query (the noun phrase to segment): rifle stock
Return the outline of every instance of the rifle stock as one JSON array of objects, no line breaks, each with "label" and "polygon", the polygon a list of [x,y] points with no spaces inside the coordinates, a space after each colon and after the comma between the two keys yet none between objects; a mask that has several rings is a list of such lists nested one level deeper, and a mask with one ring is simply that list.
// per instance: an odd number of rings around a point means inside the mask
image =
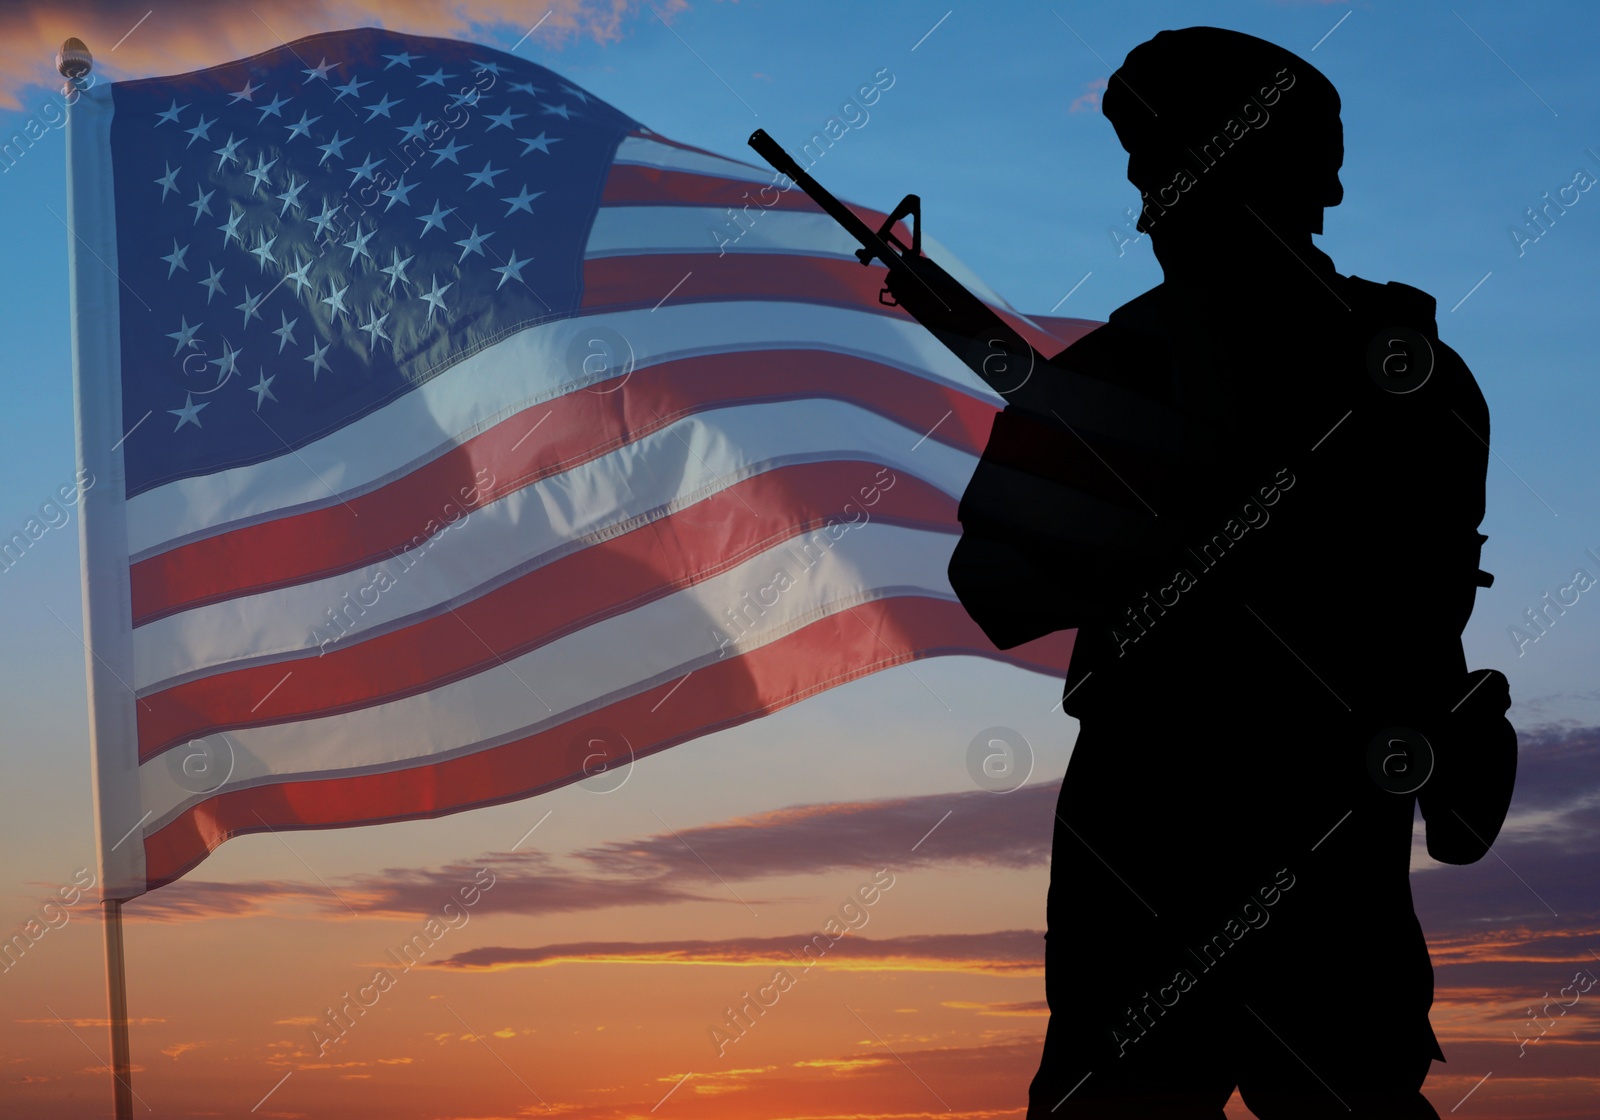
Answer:
[{"label": "rifle stock", "polygon": [[[879,259],[889,270],[879,300],[886,306],[901,306],[1010,404],[1042,416],[1050,415],[1034,370],[1048,361],[990,308],[921,251],[920,198],[908,194],[876,232],[804,170],[763,129],[753,132],[748,144],[780,173],[785,174],[862,246],[855,252],[864,267]],[[911,219],[912,244],[906,246],[892,230],[903,218]]]}]

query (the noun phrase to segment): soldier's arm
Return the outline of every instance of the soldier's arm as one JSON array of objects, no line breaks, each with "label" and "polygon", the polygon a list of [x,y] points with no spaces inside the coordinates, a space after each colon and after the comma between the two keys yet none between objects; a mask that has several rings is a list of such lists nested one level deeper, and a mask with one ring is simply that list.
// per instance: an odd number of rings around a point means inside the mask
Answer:
[{"label": "soldier's arm", "polygon": [[[1156,516],[1157,507],[1171,515],[1177,504],[1174,479],[1188,475],[1175,447],[1155,448],[1138,418],[1146,406],[1128,395],[1169,378],[1170,358],[1163,343],[1109,324],[1094,330],[1035,372],[1041,399],[1052,404],[1048,420],[1012,404],[998,413],[981,460],[963,496],[958,513],[963,532],[949,566],[950,583],[970,615],[1002,650],[1058,630],[1109,625],[1128,607],[1134,589],[1150,585],[1144,574],[1153,566],[1170,578],[1169,556],[1177,544],[1174,516]],[[1086,412],[1089,423],[1072,424],[1065,418]]]},{"label": "soldier's arm", "polygon": [[947,570],[951,584],[966,611],[999,649],[1006,649],[1060,630],[1110,625],[1133,599],[1131,587],[1144,585],[1126,563],[1090,556],[1060,544],[1025,542],[1012,533],[987,531],[981,521],[965,525]]},{"label": "soldier's arm", "polygon": [[964,608],[998,649],[1008,649],[1062,629],[1072,629],[1084,623],[1073,616],[1062,592],[1060,577],[1011,542],[965,528],[952,555],[948,570],[950,582]]}]

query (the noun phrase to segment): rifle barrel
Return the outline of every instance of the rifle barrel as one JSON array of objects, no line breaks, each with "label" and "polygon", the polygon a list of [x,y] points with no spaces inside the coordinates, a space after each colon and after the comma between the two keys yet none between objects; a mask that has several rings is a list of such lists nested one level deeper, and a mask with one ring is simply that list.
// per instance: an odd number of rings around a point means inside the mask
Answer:
[{"label": "rifle barrel", "polygon": [[[793,158],[762,129],[755,130],[747,143],[779,172],[786,175],[863,247],[855,254],[865,266],[880,258],[901,291],[886,286],[882,293],[898,295],[901,306],[967,365],[978,377],[1008,401],[1038,415],[1049,410],[1045,402],[1038,400],[1038,385],[1025,396],[1019,392],[1030,380],[1034,367],[1048,361],[990,307],[948,274],[936,261],[911,250],[897,251],[877,232],[803,170]],[[1028,371],[1020,383],[1010,386],[1006,368],[997,373],[990,369],[990,360],[1011,353],[1028,356]],[[910,307],[903,299],[908,292],[918,297]],[[913,284],[928,293],[925,299]],[[920,235],[920,215],[916,220]]]},{"label": "rifle barrel", "polygon": [[899,256],[866,223],[809,175],[787,152],[762,129],[757,129],[749,138],[748,144],[776,169],[789,177],[814,201],[860,243],[868,254],[861,263],[868,264],[874,255],[888,265]]}]

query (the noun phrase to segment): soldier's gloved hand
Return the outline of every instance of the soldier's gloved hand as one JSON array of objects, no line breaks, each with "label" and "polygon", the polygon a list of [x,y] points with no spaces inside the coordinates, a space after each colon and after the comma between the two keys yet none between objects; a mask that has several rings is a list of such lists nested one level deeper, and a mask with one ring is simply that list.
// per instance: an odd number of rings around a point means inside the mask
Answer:
[{"label": "soldier's gloved hand", "polygon": [[1517,757],[1517,733],[1505,714],[1510,705],[1509,682],[1501,672],[1489,669],[1468,672],[1461,681],[1459,694],[1464,698],[1434,724],[1434,771],[1417,794],[1426,822],[1427,849],[1432,859],[1451,864],[1469,864],[1483,857],[1493,844],[1504,821],[1514,786]]}]

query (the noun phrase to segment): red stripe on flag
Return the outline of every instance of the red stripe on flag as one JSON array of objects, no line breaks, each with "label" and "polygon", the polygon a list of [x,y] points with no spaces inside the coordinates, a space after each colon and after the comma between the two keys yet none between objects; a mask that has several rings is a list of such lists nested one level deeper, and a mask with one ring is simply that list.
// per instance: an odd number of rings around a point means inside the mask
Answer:
[{"label": "red stripe on flag", "polygon": [[[994,406],[960,391],[860,357],[811,350],[781,350],[712,354],[662,363],[631,373],[624,393],[575,391],[515,415],[386,486],[309,512],[223,531],[132,564],[130,578],[135,627],[185,609],[325,577],[387,560],[422,543],[428,521],[442,522],[484,469],[494,484],[485,500],[499,497],[617,449],[690,414],[732,404],[812,398],[838,399],[854,403],[950,446],[979,455],[992,425]],[[536,423],[538,435],[526,439]]]},{"label": "red stripe on flag", "polygon": [[671,304],[747,300],[835,305],[911,320],[904,310],[878,303],[886,272],[881,266],[863,267],[858,261],[802,255],[740,252],[717,255],[702,253],[658,254],[591,258],[584,263],[584,311],[656,307],[670,289]]},{"label": "red stripe on flag", "polygon": [[818,692],[901,663],[938,655],[977,654],[1044,672],[1065,674],[1075,636],[1073,631],[1058,632],[1005,653],[996,652],[959,604],[920,596],[875,601],[823,618],[749,654],[721,661],[551,729],[470,755],[384,773],[279,782],[222,792],[194,806],[145,839],[147,889],[153,890],[182,876],[228,838],[250,832],[350,826],[424,818],[520,799],[581,780],[593,750],[590,737],[600,733],[624,735],[638,758],[781,709]]},{"label": "red stripe on flag", "polygon": [[[882,490],[877,464],[839,460],[778,468],[739,482],[698,503],[540,567],[480,597],[392,631],[342,644],[334,624],[326,626],[329,649],[292,660],[243,668],[179,684],[143,698],[137,709],[140,760],[146,761],[171,748],[213,732],[327,716],[417,694],[497,665],[588,625],[635,608],[720,573],[758,553],[830,523],[871,520],[932,531],[956,533],[955,500],[918,478],[890,473],[888,487]],[[815,559],[802,555],[808,570],[832,544],[825,533]]]}]

